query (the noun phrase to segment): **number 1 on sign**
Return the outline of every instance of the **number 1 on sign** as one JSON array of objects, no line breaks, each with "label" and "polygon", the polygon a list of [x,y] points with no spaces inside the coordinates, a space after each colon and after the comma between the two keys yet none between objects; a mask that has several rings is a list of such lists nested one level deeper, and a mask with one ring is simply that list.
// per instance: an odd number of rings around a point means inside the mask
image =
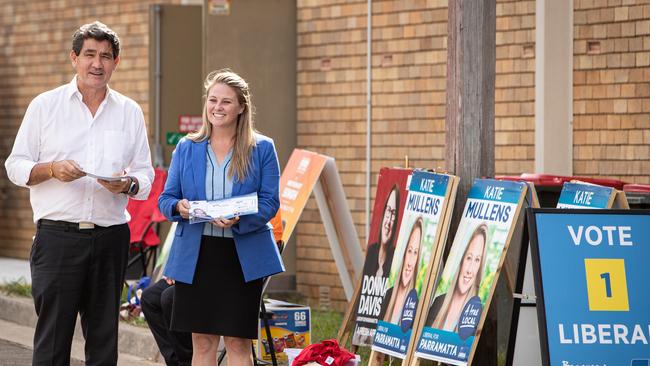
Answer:
[{"label": "number 1 on sign", "polygon": [[625,263],[623,259],[605,258],[585,258],[585,270],[589,307],[589,311],[629,311],[629,307],[628,294],[625,271]]},{"label": "number 1 on sign", "polygon": [[612,296],[611,290],[610,273],[603,273],[599,276],[605,281],[606,297],[611,298]]}]

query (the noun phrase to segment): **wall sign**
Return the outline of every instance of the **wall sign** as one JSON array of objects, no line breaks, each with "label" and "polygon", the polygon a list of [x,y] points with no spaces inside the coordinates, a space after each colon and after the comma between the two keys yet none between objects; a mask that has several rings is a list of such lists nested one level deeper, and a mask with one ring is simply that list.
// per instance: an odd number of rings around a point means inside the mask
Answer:
[{"label": "wall sign", "polygon": [[178,124],[179,128],[179,132],[186,133],[198,131],[202,126],[202,115],[180,115]]}]

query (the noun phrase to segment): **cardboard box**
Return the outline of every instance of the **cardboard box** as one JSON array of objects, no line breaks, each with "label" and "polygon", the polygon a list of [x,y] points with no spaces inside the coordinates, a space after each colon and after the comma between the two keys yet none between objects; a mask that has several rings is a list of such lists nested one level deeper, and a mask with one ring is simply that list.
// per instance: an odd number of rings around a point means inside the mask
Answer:
[{"label": "cardboard box", "polygon": [[258,339],[255,343],[258,358],[267,361],[271,362],[270,346],[275,346],[276,356],[279,364],[287,365],[288,359],[287,355],[284,351],[285,348],[303,348],[311,344],[311,313],[309,307],[277,300],[269,299],[264,299],[267,312],[273,313],[272,318],[268,320],[273,341],[270,345],[267,339],[263,321],[259,320],[259,326]]}]

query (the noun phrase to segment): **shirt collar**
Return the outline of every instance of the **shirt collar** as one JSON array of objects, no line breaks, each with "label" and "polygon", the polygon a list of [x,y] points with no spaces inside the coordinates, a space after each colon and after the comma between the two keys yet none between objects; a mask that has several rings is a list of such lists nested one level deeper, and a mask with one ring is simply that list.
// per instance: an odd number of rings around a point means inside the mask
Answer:
[{"label": "shirt collar", "polygon": [[[72,96],[76,96],[79,100],[82,100],[82,96],[81,93],[78,88],[77,81],[77,75],[75,75],[66,88],[66,95],[68,99],[72,97]],[[107,84],[107,92],[104,100],[107,100],[110,96],[110,98],[115,99],[116,98],[115,93]]]}]

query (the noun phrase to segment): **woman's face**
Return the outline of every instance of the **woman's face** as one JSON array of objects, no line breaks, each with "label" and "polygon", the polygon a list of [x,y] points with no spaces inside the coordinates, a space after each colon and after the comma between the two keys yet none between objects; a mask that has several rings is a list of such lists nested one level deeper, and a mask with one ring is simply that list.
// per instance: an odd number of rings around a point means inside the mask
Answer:
[{"label": "woman's face", "polygon": [[420,247],[421,239],[421,229],[418,227],[413,230],[410,236],[407,244],[406,251],[404,258],[404,261],[402,265],[402,272],[401,281],[403,286],[407,286],[413,278],[415,274],[417,263],[419,256]]},{"label": "woman's face", "polygon": [[235,125],[239,114],[243,111],[243,106],[240,105],[235,90],[229,86],[224,84],[218,83],[211,87],[207,96],[206,107],[208,121],[212,124],[213,128],[231,127]]},{"label": "woman's face", "polygon": [[464,257],[461,260],[461,265],[457,283],[457,290],[463,295],[467,293],[469,289],[473,286],[479,273],[483,252],[485,241],[482,235],[476,235],[470,242]]},{"label": "woman's face", "polygon": [[386,244],[391,237],[395,226],[397,210],[396,205],[396,191],[392,190],[387,199],[381,226],[381,235],[380,240],[381,244]]}]

